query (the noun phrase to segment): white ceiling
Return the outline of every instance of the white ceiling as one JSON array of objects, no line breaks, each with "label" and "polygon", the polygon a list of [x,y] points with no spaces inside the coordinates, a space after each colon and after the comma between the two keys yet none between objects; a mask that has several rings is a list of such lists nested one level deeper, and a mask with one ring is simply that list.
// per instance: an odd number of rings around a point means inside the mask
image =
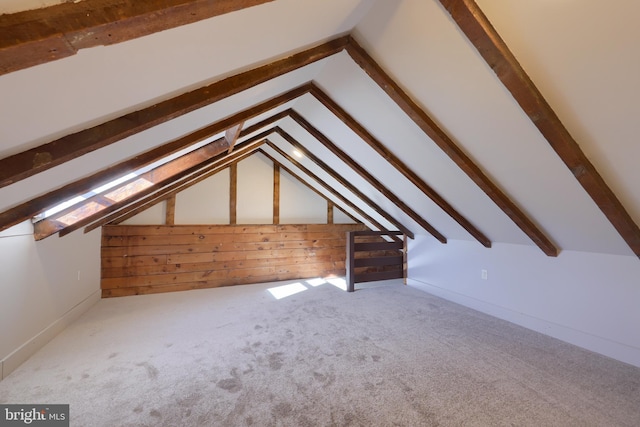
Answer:
[{"label": "white ceiling", "polygon": [[[394,79],[412,96],[483,170],[562,249],[629,255],[633,254],[448,15],[436,0],[279,0],[116,45],[84,50],[72,57],[0,76],[0,156],[5,157],[116,117],[331,38],[350,32]],[[597,0],[530,1],[476,0],[576,140],[635,220],[640,224],[640,171],[635,164],[640,155],[638,120],[633,116],[640,89],[640,53],[634,43],[640,39],[640,28],[631,21],[640,11],[640,1],[620,0],[615,5]],[[184,134],[313,79],[326,92],[493,241],[534,245],[489,199],[343,52],[212,105],[0,190],[0,209],[5,209]],[[289,104],[362,165],[449,239],[474,239],[415,188],[309,94]],[[279,124],[416,233],[426,232],[340,162],[289,118]],[[288,148],[285,142],[274,136],[273,141]]]}]

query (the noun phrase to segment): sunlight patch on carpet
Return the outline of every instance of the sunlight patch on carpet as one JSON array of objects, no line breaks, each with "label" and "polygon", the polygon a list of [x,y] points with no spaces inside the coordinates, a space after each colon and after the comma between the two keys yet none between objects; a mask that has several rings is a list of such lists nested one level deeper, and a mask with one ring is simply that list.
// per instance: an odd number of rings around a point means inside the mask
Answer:
[{"label": "sunlight patch on carpet", "polygon": [[284,285],[268,289],[269,292],[278,300],[304,291],[308,289],[302,283],[296,282],[296,283]]},{"label": "sunlight patch on carpet", "polygon": [[326,281],[336,287],[344,291],[347,291],[347,283],[345,279],[341,278],[327,278]]},{"label": "sunlight patch on carpet", "polygon": [[316,287],[327,283],[328,282],[324,279],[322,278],[313,278],[315,279],[311,279],[304,281],[308,284],[313,287]]}]

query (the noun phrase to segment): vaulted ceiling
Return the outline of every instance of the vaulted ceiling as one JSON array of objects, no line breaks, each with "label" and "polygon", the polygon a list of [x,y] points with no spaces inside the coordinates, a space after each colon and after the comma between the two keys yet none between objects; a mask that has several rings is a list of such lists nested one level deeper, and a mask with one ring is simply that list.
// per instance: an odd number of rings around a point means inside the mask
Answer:
[{"label": "vaulted ceiling", "polygon": [[[307,2],[277,0],[265,2],[234,2],[249,7],[230,12],[222,7],[216,14],[201,1],[187,2],[199,7],[184,14],[190,17],[207,10],[202,20],[104,47],[84,44],[60,60],[40,56],[41,65],[15,65],[21,49],[33,48],[34,41],[2,36],[0,90],[0,158],[3,166],[0,211],[15,216],[16,206],[32,207],[39,198],[110,167],[219,122],[211,137],[215,139],[237,123],[223,120],[306,84],[315,87],[242,121],[244,130],[280,112],[276,122],[240,135],[235,148],[264,130],[275,147],[290,153],[294,140],[311,154],[299,162],[385,227],[399,224],[416,233],[439,232],[444,239],[476,240],[488,247],[492,241],[538,246],[549,256],[565,249],[640,256],[640,193],[634,185],[640,178],[635,159],[640,158],[634,103],[639,91],[640,58],[633,46],[640,33],[630,20],[640,8],[633,0],[614,8],[595,0],[576,2],[531,2],[419,0],[328,0]],[[40,147],[78,147],[96,140],[101,148],[64,158],[54,168],[56,151]],[[167,17],[182,17],[165,4],[163,10],[151,10],[142,28]],[[264,149],[277,160],[297,168],[273,147]],[[30,159],[27,175],[20,176],[20,155]],[[301,62],[290,70],[277,68],[299,57]],[[21,24],[1,27],[4,34],[13,34]],[[419,182],[428,186],[433,196],[428,198]],[[344,186],[351,182],[360,193]],[[0,10],[12,11],[10,2]]]}]

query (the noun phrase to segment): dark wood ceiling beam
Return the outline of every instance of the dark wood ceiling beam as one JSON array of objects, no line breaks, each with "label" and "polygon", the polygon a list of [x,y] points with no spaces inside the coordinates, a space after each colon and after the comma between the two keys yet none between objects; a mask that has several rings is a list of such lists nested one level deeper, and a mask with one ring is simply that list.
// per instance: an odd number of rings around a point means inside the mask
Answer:
[{"label": "dark wood ceiling beam", "polygon": [[526,214],[511,201],[454,142],[435,122],[432,118],[413,101],[409,96],[370,56],[351,36],[346,49],[350,56],[418,126],[437,145],[473,180],[498,207],[548,256],[558,256],[558,250],[548,237],[528,218]]},{"label": "dark wood ceiling beam", "polygon": [[[223,137],[196,150],[142,174],[122,184],[111,189],[106,193],[93,196],[60,212],[50,216],[34,224],[34,236],[36,240],[41,240],[57,232],[62,232],[66,230],[72,231],[83,225],[87,221],[97,215],[104,215],[113,207],[119,204],[118,200],[108,200],[110,194],[115,194],[138,182],[147,182],[152,184],[149,188],[157,188],[160,184],[186,170],[196,167],[228,148],[227,142]],[[132,191],[132,196],[136,196],[144,192],[135,187]]]},{"label": "dark wood ceiling beam", "polygon": [[294,158],[270,141],[268,139],[267,145],[277,153],[299,169],[302,172],[308,176],[345,205],[352,209],[355,212],[364,220],[368,222],[381,231],[387,230],[385,227],[350,200],[344,196],[307,168]]},{"label": "dark wood ceiling beam", "polygon": [[69,2],[38,9],[0,15],[0,75],[73,55],[80,49],[118,43],[205,19],[268,2],[274,0],[147,0],[143,1],[125,0],[86,0],[79,2]]},{"label": "dark wood ceiling beam", "polygon": [[174,182],[170,185],[166,186],[155,192],[139,199],[106,216],[100,218],[86,227],[83,233],[87,233],[106,224],[118,224],[163,201],[175,198],[178,193],[214,175],[232,164],[236,163],[252,155],[266,141],[262,140],[252,141],[240,148],[216,161],[199,171],[196,177],[188,176]]},{"label": "dark wood ceiling beam", "polygon": [[277,126],[272,129],[289,143],[293,147],[299,151],[307,158],[323,170],[339,183],[376,211],[380,215],[413,240],[414,234],[399,221],[392,216],[370,198],[361,191],[352,183],[337,173],[327,164],[308,150],[284,130]]},{"label": "dark wood ceiling beam", "polygon": [[[255,117],[290,101],[308,92],[310,85],[305,84],[249,108],[161,146],[138,155],[125,161],[28,201],[0,213],[0,231],[8,228],[31,218],[59,203],[90,191],[93,189],[138,169],[150,164],[219,133],[244,121]],[[267,121],[262,121],[241,131],[240,135],[248,135],[270,124],[286,115],[276,114]]]},{"label": "dark wood ceiling beam", "polygon": [[[117,224],[137,214],[170,197],[211,176],[220,170],[219,164],[215,163],[199,172],[199,176],[196,178],[189,177],[163,188],[157,192],[134,203],[93,223],[85,228],[85,233],[106,224]],[[288,111],[284,111],[275,114],[243,130],[240,136],[244,136],[249,135],[275,122],[288,115]],[[254,151],[264,151],[259,149],[260,145],[255,145],[255,137],[251,137],[248,141],[241,144],[234,154],[241,155],[236,162],[245,158]],[[325,196],[294,173],[279,163],[282,169],[288,172],[306,185],[313,191],[325,199]],[[267,130],[260,133],[257,137],[262,138],[273,131]],[[341,210],[348,216],[356,222],[359,221],[350,214],[339,207],[337,208]],[[268,157],[276,162],[272,157],[263,152]],[[371,219],[373,224],[380,225],[372,219]]]},{"label": "dark wood ceiling beam", "polygon": [[412,183],[439,207],[475,238],[479,242],[487,248],[491,248],[491,241],[467,219],[453,208],[450,204],[393,153],[378,140],[363,126],[358,122],[341,107],[330,97],[316,85],[313,83],[309,93],[314,97],[353,131],[357,135]]},{"label": "dark wood ceiling beam", "polygon": [[303,67],[341,51],[349,39],[344,36],[278,60],[226,78],[197,89],[114,119],[93,127],[68,135],[26,151],[4,158],[0,160],[0,187],[6,186],[118,141],[147,129],[221,100],[274,78]]},{"label": "dark wood ceiling beam", "polygon": [[334,155],[348,166],[362,178],[366,181],[385,197],[411,218],[425,230],[442,243],[446,243],[448,239],[420,215],[404,202],[393,192],[358,163],[336,145],[332,141],[294,110],[290,110],[289,115],[295,122],[324,146]]},{"label": "dark wood ceiling beam", "polygon": [[[122,208],[138,198],[148,195],[175,181],[195,173],[211,162],[224,159],[227,154],[228,146],[225,138],[221,138],[179,158],[162,165],[112,189],[108,190],[108,193],[94,196],[34,224],[34,236],[36,240],[41,240],[53,234],[58,233],[63,236],[84,226],[112,212]],[[132,182],[143,180],[152,184],[142,189],[130,192],[120,200],[109,201],[105,200],[111,194],[120,191]],[[99,198],[103,201],[98,208],[93,202]],[[256,140],[263,139],[266,134],[253,136]],[[69,216],[72,220],[66,220]]]},{"label": "dark wood ceiling beam", "polygon": [[473,0],[440,0],[440,2],[450,14],[459,27],[511,94],[558,155],[636,255],[640,258],[640,229],[628,213],[613,191],[609,187],[566,128],[479,7]]}]

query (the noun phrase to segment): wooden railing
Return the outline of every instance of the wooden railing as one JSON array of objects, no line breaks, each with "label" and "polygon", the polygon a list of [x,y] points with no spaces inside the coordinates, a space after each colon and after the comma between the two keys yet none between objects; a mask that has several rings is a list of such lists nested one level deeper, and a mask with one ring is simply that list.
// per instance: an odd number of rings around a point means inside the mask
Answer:
[{"label": "wooden railing", "polygon": [[355,283],[402,278],[406,285],[407,271],[407,238],[399,231],[348,231],[347,236],[346,259],[346,279],[348,292],[353,292],[355,288]]}]

